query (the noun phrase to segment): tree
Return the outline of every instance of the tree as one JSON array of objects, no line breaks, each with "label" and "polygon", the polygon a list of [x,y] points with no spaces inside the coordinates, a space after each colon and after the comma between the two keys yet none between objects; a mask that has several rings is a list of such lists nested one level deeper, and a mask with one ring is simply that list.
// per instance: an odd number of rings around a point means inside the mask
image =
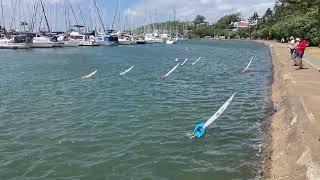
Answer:
[{"label": "tree", "polygon": [[303,10],[307,11],[315,9],[315,11],[317,11],[317,18],[318,40],[318,46],[320,49],[320,0],[279,0],[279,2],[284,4],[285,5],[292,7],[296,10]]},{"label": "tree", "polygon": [[250,29],[238,29],[238,34],[240,37],[241,38],[246,38],[250,37]]},{"label": "tree", "polygon": [[250,17],[250,20],[253,21],[258,20],[259,16],[257,12],[254,12],[253,16]]},{"label": "tree", "polygon": [[219,29],[225,29],[229,28],[231,23],[234,22],[240,21],[241,17],[240,19],[240,13],[236,13],[238,14],[232,14],[224,16],[218,20],[216,24],[215,25],[216,28]]},{"label": "tree", "polygon": [[202,24],[200,23],[205,23],[205,19],[207,19],[205,17],[201,15],[197,15],[194,21],[194,24],[197,25]]},{"label": "tree", "polygon": [[262,18],[262,23],[268,26],[271,26],[273,23],[273,12],[269,7]]},{"label": "tree", "polygon": [[20,27],[21,25],[24,29],[24,32],[25,30],[26,32],[25,27],[28,26],[28,23],[26,22],[20,22]]}]

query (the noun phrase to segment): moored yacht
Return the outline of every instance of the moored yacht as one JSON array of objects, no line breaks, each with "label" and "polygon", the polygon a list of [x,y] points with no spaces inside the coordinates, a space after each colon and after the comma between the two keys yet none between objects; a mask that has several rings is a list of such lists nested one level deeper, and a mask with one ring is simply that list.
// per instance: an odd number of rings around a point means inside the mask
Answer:
[{"label": "moored yacht", "polygon": [[81,34],[78,32],[74,32],[74,31],[70,33],[69,36],[65,37],[64,38],[64,43],[66,47],[70,47],[85,46],[93,46],[97,45],[95,43],[94,37],[90,35]]},{"label": "moored yacht", "polygon": [[117,45],[119,44],[118,37],[117,35],[113,34],[100,33],[95,36],[95,40],[97,45],[104,45],[108,46]]},{"label": "moored yacht", "polygon": [[129,45],[133,44],[133,43],[132,39],[128,36],[123,36],[118,39],[119,41],[119,45]]},{"label": "moored yacht", "polygon": [[150,34],[145,34],[145,40],[147,44],[158,43],[163,43],[163,39],[160,38],[158,34],[159,33],[154,33]]},{"label": "moored yacht", "polygon": [[6,37],[0,38],[0,49],[27,49],[31,47],[31,38],[25,35],[13,35],[9,37]]},{"label": "moored yacht", "polygon": [[32,44],[32,48],[52,48],[53,46],[53,44],[49,37],[41,36],[35,36],[37,37],[33,37]]}]

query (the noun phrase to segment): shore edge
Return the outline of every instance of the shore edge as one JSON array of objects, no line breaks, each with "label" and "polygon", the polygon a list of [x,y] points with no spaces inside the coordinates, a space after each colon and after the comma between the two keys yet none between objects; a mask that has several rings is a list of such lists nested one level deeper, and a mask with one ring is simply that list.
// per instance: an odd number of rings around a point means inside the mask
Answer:
[{"label": "shore edge", "polygon": [[265,145],[263,150],[262,163],[261,178],[269,180],[306,180],[316,180],[320,179],[320,124],[317,120],[319,117],[319,112],[320,86],[317,82],[320,82],[320,78],[318,70],[313,68],[310,64],[305,64],[306,69],[298,71],[293,66],[289,59],[289,54],[287,45],[272,41],[253,40],[253,42],[261,43],[269,47],[272,61],[272,83],[269,95],[269,100],[273,108],[273,112],[267,120],[265,130]]}]

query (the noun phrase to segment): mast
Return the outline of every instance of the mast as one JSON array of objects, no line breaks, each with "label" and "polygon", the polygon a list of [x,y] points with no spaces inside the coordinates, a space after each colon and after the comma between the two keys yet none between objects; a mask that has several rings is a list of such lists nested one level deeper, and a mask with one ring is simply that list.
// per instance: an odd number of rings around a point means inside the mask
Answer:
[{"label": "mast", "polygon": [[41,5],[44,17],[45,17],[46,24],[48,29],[48,32],[52,32],[51,31],[48,21],[45,11],[44,6],[42,0],[40,0]]},{"label": "mast", "polygon": [[173,29],[174,27],[173,33],[174,31],[174,35],[176,35],[176,13],[175,0],[174,1],[174,26]]},{"label": "mast", "polygon": [[64,6],[65,20],[65,24],[66,32],[67,34],[68,28],[68,19],[67,14],[68,16],[67,11],[67,5],[65,0],[64,2]]},{"label": "mast", "polygon": [[34,31],[34,29],[36,21],[36,15],[38,7],[38,1],[36,1],[32,2],[34,3],[33,7],[33,11],[31,19],[31,25],[29,31],[32,32]]},{"label": "mast", "polygon": [[10,24],[10,28],[9,28],[11,31],[13,23],[15,24],[15,17],[14,17],[16,9],[17,2],[18,0],[15,1],[15,3],[13,3],[13,0],[11,0],[12,10],[13,11],[11,23]]},{"label": "mast", "polygon": [[116,10],[114,15],[112,24],[111,29],[113,30],[115,22],[118,12],[118,10],[119,6],[116,6]]},{"label": "mast", "polygon": [[81,18],[83,22],[84,28],[85,26],[85,31],[88,31],[84,18],[82,13],[80,5],[78,5],[78,6],[80,13]]},{"label": "mast", "polygon": [[68,0],[69,5],[71,9],[73,15],[76,22],[76,25],[78,26],[79,32],[80,30],[79,23],[78,22],[74,11],[72,6],[70,2],[70,0]]},{"label": "mast", "polygon": [[94,9],[93,6],[93,0],[90,1],[91,13],[90,19],[91,23],[90,21],[91,29],[92,30],[94,30],[93,19],[94,10],[92,9]]},{"label": "mast", "polygon": [[106,32],[106,30],[101,16],[99,10],[97,6],[96,0],[94,0],[94,2],[99,18],[99,19],[101,23],[101,24],[103,27],[104,32]]},{"label": "mast", "polygon": [[121,6],[120,2],[121,4],[120,0],[118,0],[118,4],[119,14],[119,30],[121,33],[121,27],[122,29],[121,24],[121,9],[120,6],[121,8],[120,4]]},{"label": "mast", "polygon": [[58,14],[58,4],[56,4],[55,9],[55,18],[54,16],[55,22],[55,31],[59,31],[58,28],[58,22],[57,18]]},{"label": "mast", "polygon": [[3,26],[4,29],[5,24],[4,26],[5,22],[4,24],[4,19],[3,6],[3,0],[1,0],[1,14],[0,25]]}]

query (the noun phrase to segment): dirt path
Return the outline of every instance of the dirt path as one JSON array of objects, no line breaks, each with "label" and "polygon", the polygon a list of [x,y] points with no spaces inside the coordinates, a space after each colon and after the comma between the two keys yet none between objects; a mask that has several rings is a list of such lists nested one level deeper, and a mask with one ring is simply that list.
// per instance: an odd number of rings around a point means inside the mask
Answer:
[{"label": "dirt path", "polygon": [[309,69],[297,70],[289,59],[289,53],[286,45],[273,42],[265,42],[266,45],[270,46],[273,62],[274,77],[273,81],[271,97],[274,103],[275,113],[272,117],[270,131],[270,142],[267,150],[269,153],[266,163],[266,174],[264,179],[277,180],[302,180],[306,179],[313,180],[320,180],[320,72],[312,66],[306,63],[304,67]]}]

